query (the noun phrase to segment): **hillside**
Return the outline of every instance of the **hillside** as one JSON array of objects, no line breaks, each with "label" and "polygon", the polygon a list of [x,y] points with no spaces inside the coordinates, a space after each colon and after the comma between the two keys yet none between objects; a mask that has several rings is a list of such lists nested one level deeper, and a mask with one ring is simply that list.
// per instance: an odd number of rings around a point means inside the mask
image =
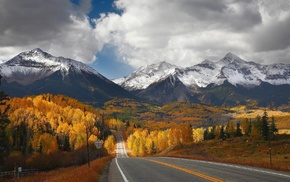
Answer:
[{"label": "hillside", "polygon": [[210,125],[214,122],[219,118],[219,122],[226,122],[228,118],[226,113],[230,112],[229,110],[217,107],[189,102],[175,102],[163,105],[164,106],[159,105],[151,104],[147,102],[141,102],[131,99],[114,99],[105,103],[102,111],[104,114],[112,116],[124,121],[129,121],[137,124],[143,126],[152,124],[157,123],[164,123],[162,125],[173,122],[174,123],[188,123],[194,126],[206,126]]}]

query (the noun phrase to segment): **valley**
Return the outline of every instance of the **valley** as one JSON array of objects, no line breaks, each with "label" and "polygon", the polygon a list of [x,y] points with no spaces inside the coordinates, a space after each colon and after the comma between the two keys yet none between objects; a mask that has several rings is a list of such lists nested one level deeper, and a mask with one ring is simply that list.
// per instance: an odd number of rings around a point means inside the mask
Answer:
[{"label": "valley", "polygon": [[[257,166],[289,171],[289,142],[290,118],[288,65],[272,65],[264,66],[245,61],[230,53],[219,61],[214,62],[206,60],[200,64],[186,68],[182,68],[163,62],[141,68],[127,77],[114,82],[106,78],[88,66],[76,61],[60,57],[53,56],[37,48],[20,54],[7,62],[0,65],[0,73],[3,77],[0,88],[10,96],[2,95],[1,116],[1,136],[3,148],[1,155],[0,170],[13,170],[17,165],[26,168],[36,168],[41,171],[52,170],[64,167],[87,164],[90,169],[90,162],[98,159],[97,150],[93,142],[102,139],[104,143],[99,155],[109,160],[115,156],[116,139],[111,135],[118,131],[124,138],[130,157],[163,156],[198,159]],[[269,151],[273,158],[273,165],[268,162]],[[268,143],[272,144],[271,152]],[[240,79],[233,80],[234,76]]]}]

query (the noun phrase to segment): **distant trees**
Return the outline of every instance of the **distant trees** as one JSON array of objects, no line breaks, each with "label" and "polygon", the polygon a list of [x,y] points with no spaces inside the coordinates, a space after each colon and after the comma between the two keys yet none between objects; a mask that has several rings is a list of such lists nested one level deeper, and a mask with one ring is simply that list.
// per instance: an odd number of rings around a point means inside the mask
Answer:
[{"label": "distant trees", "polygon": [[229,121],[226,126],[222,125],[218,125],[211,127],[206,128],[204,131],[204,138],[205,140],[218,139],[222,139],[245,136],[256,138],[261,138],[265,140],[266,140],[273,138],[278,131],[277,127],[276,126],[274,116],[272,116],[271,121],[270,123],[269,120],[266,110],[261,118],[259,115],[254,119],[243,119],[241,123],[239,121],[235,123],[234,121]]}]

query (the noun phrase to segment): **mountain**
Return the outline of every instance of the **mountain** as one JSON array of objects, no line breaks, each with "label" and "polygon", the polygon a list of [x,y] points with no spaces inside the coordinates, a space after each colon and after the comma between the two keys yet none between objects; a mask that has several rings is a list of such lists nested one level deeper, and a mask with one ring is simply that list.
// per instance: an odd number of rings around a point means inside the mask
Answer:
[{"label": "mountain", "polygon": [[10,60],[0,65],[0,73],[2,76],[2,84],[0,88],[10,96],[14,97],[15,96],[20,97],[28,95],[33,95],[45,93],[60,94],[66,95],[77,99],[84,102],[99,103],[99,104],[116,97],[127,98],[125,97],[132,98],[132,94],[131,94],[118,85],[114,83],[100,74],[92,68],[80,62],[62,57],[56,57],[44,52],[40,49],[33,49],[33,50],[21,53]]},{"label": "mountain", "polygon": [[162,103],[168,103],[174,101],[184,101],[191,100],[192,94],[190,90],[179,80],[179,78],[173,75],[169,75],[169,76],[162,79],[149,85],[147,88],[141,91],[136,94],[138,97],[145,98],[151,101],[156,101]]},{"label": "mountain", "polygon": [[129,75],[129,76],[113,80],[113,82],[120,85],[124,88],[130,91],[139,90],[145,89],[146,88],[151,84],[169,76],[170,74],[174,73],[176,68],[178,68],[177,66],[169,64],[170,63],[164,62],[159,62],[161,63],[154,64],[147,66],[141,67],[136,71]]},{"label": "mountain", "polygon": [[[124,88],[141,97],[164,103],[175,101],[179,98],[183,98],[183,100],[192,101],[192,100],[207,104],[211,104],[216,105],[244,103],[248,100],[258,100],[259,104],[267,105],[274,102],[281,103],[287,103],[290,97],[286,90],[290,88],[290,64],[281,64],[263,65],[253,62],[248,62],[231,53],[227,53],[220,61],[215,61],[206,60],[196,65],[185,68],[180,68],[173,65],[166,67],[160,65],[171,65],[164,62],[140,68],[129,76],[113,81]],[[173,78],[179,82],[168,87],[164,82],[167,78]],[[160,93],[171,93],[170,97],[163,98]],[[179,85],[183,85],[181,90]]]}]

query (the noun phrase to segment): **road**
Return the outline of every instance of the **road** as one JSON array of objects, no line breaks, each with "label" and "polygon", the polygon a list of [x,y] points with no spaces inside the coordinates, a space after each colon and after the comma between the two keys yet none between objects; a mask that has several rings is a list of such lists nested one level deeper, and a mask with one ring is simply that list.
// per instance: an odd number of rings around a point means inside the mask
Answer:
[{"label": "road", "polygon": [[213,181],[217,182],[222,181],[247,181],[251,182],[256,181],[271,182],[275,181],[284,182],[290,182],[290,173],[277,171],[251,167],[204,161],[186,159],[162,157],[150,157],[128,158],[122,137],[118,132],[113,132],[117,139],[116,158],[110,163],[108,182],[140,182],[144,181],[155,182],[169,182],[184,181],[188,182],[193,181]]}]

